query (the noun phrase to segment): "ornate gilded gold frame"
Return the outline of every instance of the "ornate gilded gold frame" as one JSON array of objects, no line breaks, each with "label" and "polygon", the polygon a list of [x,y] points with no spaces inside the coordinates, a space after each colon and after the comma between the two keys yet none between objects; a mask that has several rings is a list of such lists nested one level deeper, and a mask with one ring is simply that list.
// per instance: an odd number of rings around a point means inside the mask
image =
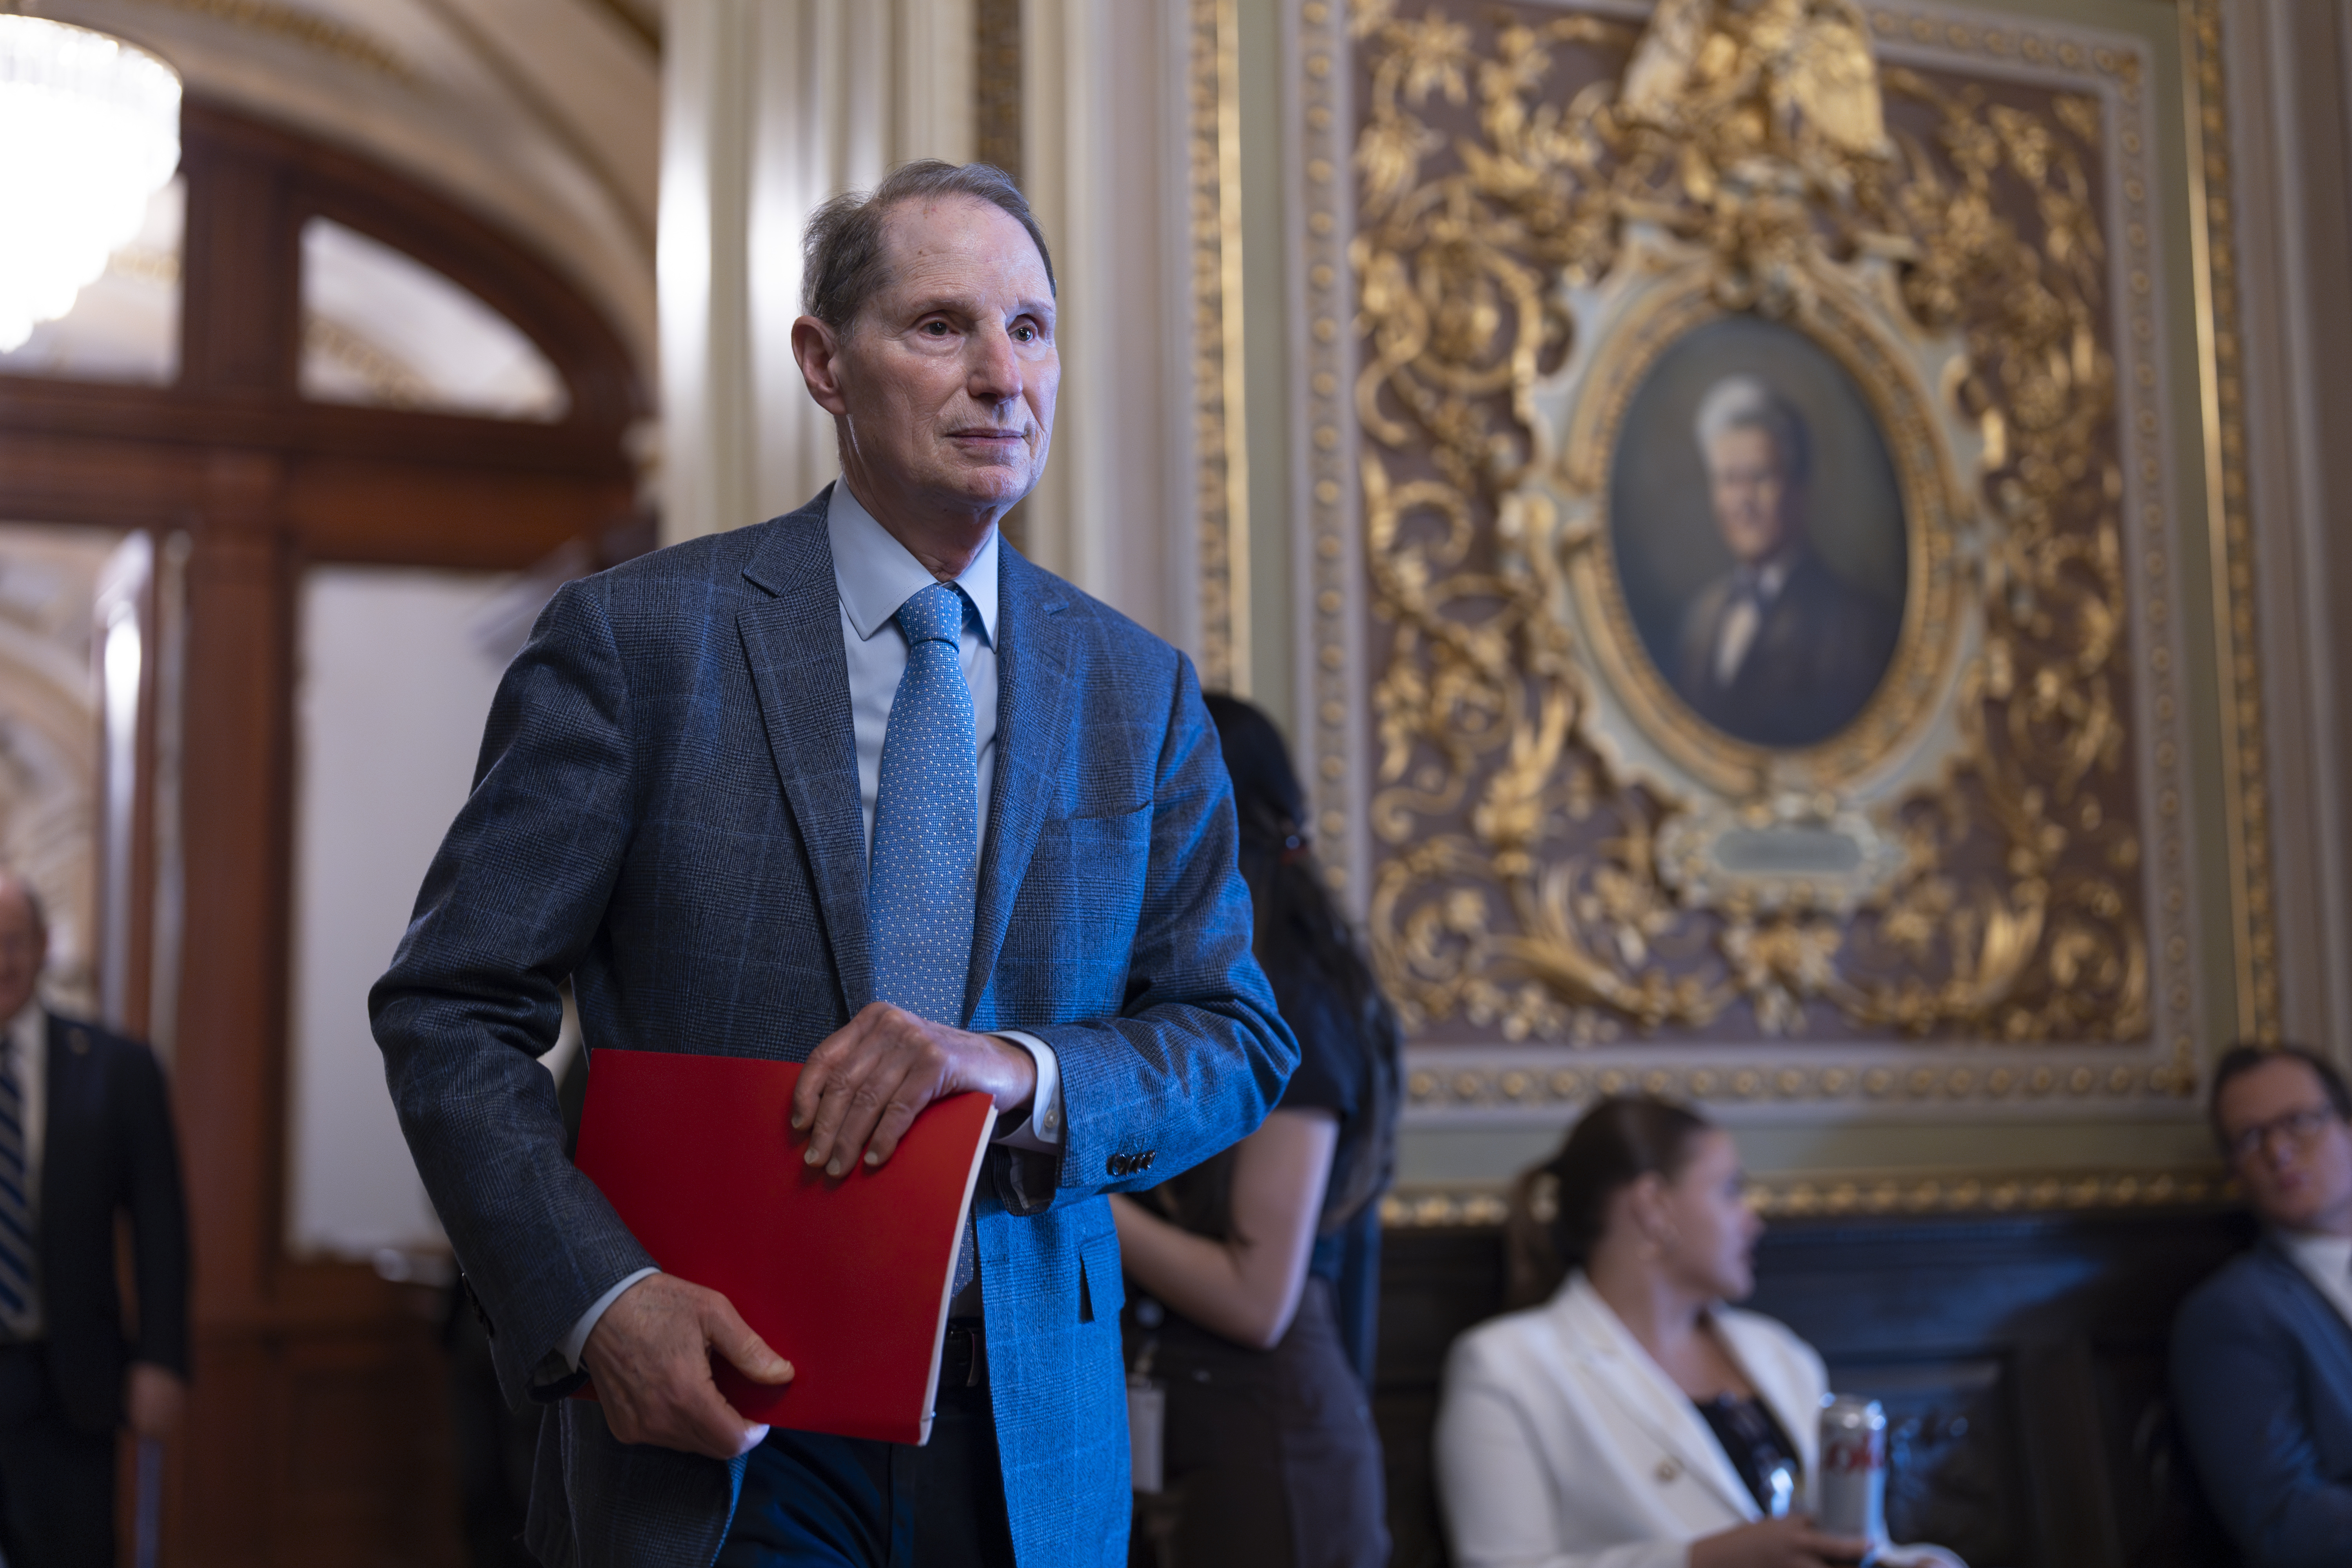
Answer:
[{"label": "ornate gilded gold frame", "polygon": [[2245,468],[2244,416],[2221,0],[2179,0],[2197,305],[2206,500],[2213,606],[2222,667],[2224,801],[2229,845],[2232,950],[2239,1034],[2249,1040],[2275,1041],[2280,1036],[2280,1008],[2262,690],[2253,622],[2255,576]]},{"label": "ornate gilded gold frame", "polygon": [[[1966,741],[1948,715],[1968,660],[1981,648],[1982,625],[1962,581],[1985,551],[1972,493],[1983,439],[1945,393],[1966,353],[1952,334],[1921,335],[1905,317],[1883,258],[1847,268],[1808,258],[1805,308],[1787,321],[1855,379],[1889,443],[1904,502],[1908,583],[1901,637],[1880,689],[1851,725],[1821,744],[1785,753],[1742,742],[1712,728],[1684,705],[1641,642],[1616,568],[1608,499],[1611,464],[1633,396],[1659,359],[1688,332],[1726,319],[1712,255],[1635,222],[1605,284],[1568,291],[1577,345],[1567,365],[1528,389],[1537,447],[1528,481],[1504,500],[1517,552],[1546,583],[1585,672],[1578,719],[1581,735],[1620,781],[1635,781],[1682,807],[1658,837],[1657,875],[1685,904],[1719,905],[1745,900],[1769,912],[1802,905],[1844,914],[1901,877],[1900,824],[1872,811],[1937,778]],[[1734,863],[1725,847],[1779,843],[1769,870]]]},{"label": "ornate gilded gold frame", "polygon": [[[1727,1104],[1882,1108],[2039,1102],[2085,1110],[2179,1100],[2194,1091],[2199,1070],[2193,908],[2188,873],[2182,631],[2168,531],[2174,511],[2165,456],[2163,325],[2150,61],[2137,40],[2059,26],[1909,6],[1871,6],[1867,25],[1882,60],[1916,70],[1963,69],[2058,85],[2092,106],[2111,163],[2101,221],[2110,244],[2104,272],[2117,315],[2115,419],[2127,529],[2116,543],[2137,597],[2125,632],[2136,693],[2126,742],[2144,790],[2137,981],[2148,1019],[2133,1042],[2032,1045],[1983,1038],[1861,1040],[1818,1046],[1794,1036],[1766,1055],[1696,1044],[1637,1044],[1628,1029],[1568,1030],[1552,1045],[1504,1007],[1491,1010],[1492,1041],[1412,1051],[1413,1114],[1423,1122],[1526,1116],[1556,1121],[1561,1106],[1617,1085]],[[1383,526],[1377,465],[1363,462],[1364,434],[1350,396],[1362,367],[1349,321],[1348,248],[1357,231],[1354,183],[1340,173],[1357,165],[1349,16],[1323,0],[1307,0],[1290,20],[1295,146],[1291,161],[1294,296],[1305,305],[1294,343],[1295,395],[1308,444],[1297,472],[1302,643],[1302,748],[1313,754],[1321,846],[1341,887],[1367,908],[1376,897],[1370,792],[1377,788],[1363,650],[1368,535]],[[2242,528],[2217,543],[2217,600],[2227,599],[2241,724],[2251,671]],[[2183,20],[2192,48],[2190,128],[2215,133],[2219,37],[2207,0],[2191,0]],[[2261,997],[2247,955],[2267,951],[2268,897],[2253,850],[2239,851],[2240,995]],[[2252,798],[2259,819],[2260,746],[2240,744],[2230,779],[2234,813]],[[2203,245],[2215,220],[2215,161],[2206,153],[2193,225]],[[2225,342],[2234,302],[2200,277],[2213,337]],[[1635,27],[1640,14],[1612,6],[1570,6],[1561,16]],[[1376,25],[1388,7],[1358,8]]]}]

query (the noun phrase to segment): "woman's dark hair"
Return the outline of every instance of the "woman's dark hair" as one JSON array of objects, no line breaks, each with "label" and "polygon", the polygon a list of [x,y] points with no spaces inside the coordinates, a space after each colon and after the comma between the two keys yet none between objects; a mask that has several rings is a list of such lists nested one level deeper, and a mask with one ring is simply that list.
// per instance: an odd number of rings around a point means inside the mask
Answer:
[{"label": "woman's dark hair", "polygon": [[1647,1096],[1604,1098],[1594,1104],[1571,1130],[1559,1150],[1548,1161],[1523,1173],[1513,1188],[1506,1230],[1509,1271],[1508,1305],[1524,1307],[1549,1297],[1570,1270],[1584,1268],[1607,1226],[1610,1205],[1618,1193],[1650,1174],[1670,1183],[1679,1176],[1693,1155],[1696,1135],[1712,1130],[1712,1124],[1686,1108]]},{"label": "woman's dark hair", "polygon": [[[1401,1029],[1350,928],[1332,903],[1310,850],[1304,795],[1281,734],[1263,710],[1239,699],[1213,693],[1205,699],[1233,783],[1239,828],[1238,866],[1252,895],[1255,918],[1254,947],[1296,1029],[1327,1026],[1339,1047],[1359,1053],[1363,1093],[1355,1115],[1343,1123],[1319,1228],[1328,1234],[1355,1216],[1387,1186],[1393,1171]],[[1216,1213],[1228,1212],[1228,1192],[1213,1194]]]}]

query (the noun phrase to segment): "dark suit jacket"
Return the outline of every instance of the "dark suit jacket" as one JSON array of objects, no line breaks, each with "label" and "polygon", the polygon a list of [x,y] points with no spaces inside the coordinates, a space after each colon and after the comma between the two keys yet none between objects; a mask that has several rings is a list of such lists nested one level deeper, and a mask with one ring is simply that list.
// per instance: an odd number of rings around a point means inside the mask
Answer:
[{"label": "dark suit jacket", "polygon": [[1899,620],[1876,600],[1853,588],[1808,550],[1797,561],[1768,609],[1744,659],[1727,686],[1715,679],[1715,659],[1723,621],[1731,605],[1736,575],[1728,573],[1702,591],[1691,603],[1682,624],[1678,690],[1704,720],[1726,733],[1755,745],[1801,747],[1827,740],[1858,715],[1884,674],[1899,630]]},{"label": "dark suit jacket", "polygon": [[[37,1244],[51,1380],[70,1422],[95,1435],[121,1424],[125,1367],[132,1360],[152,1363],[184,1375],[188,1369],[189,1246],[176,1144],[162,1072],[148,1047],[77,1019],[48,1016],[45,1130]],[[138,1316],[135,1340],[125,1340],[117,1280],[116,1217],[127,1210],[132,1225]]]},{"label": "dark suit jacket", "polygon": [[[609,1287],[652,1259],[565,1158],[553,1085],[533,1061],[557,1036],[560,981],[572,976],[587,1045],[801,1059],[873,997],[866,858],[837,594],[820,498],[786,518],[665,550],[562,589],[505,677],[490,714],[475,788],[427,875],[409,931],[370,1002],[392,1091],[428,1191],[494,1329],[493,1350],[510,1397],[559,1377],[559,1340]],[[998,748],[965,1004],[968,1026],[1032,1031],[1057,1052],[1066,1114],[1060,1158],[994,1150],[977,1209],[990,1368],[1012,1533],[1024,1563],[1122,1564],[1129,1505],[1117,1238],[1103,1193],[1150,1186],[1252,1131],[1278,1097],[1297,1054],[1251,953],[1251,906],[1235,868],[1230,784],[1189,662],[1167,645],[1001,545]],[[595,1405],[570,1400],[544,1427],[528,1542],[544,1564],[707,1564],[727,1529],[743,1467],[614,1440]]]},{"label": "dark suit jacket", "polygon": [[2352,1328],[2274,1238],[2267,1238],[2219,1270],[2187,1299],[2177,1318],[2171,1343],[2171,1376],[2179,1425],[2212,1510],[2239,1545],[2249,1568],[2336,1568],[2352,1560]]}]

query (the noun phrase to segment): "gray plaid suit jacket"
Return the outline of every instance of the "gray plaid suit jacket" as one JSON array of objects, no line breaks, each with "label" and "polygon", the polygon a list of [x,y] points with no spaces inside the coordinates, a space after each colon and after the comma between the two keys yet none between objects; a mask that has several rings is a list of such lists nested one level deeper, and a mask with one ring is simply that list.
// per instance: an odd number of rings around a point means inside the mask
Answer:
[{"label": "gray plaid suit jacket", "polygon": [[[508,1395],[551,1398],[571,1385],[554,1347],[603,1291],[653,1259],[567,1160],[552,1081],[535,1063],[559,1032],[559,984],[571,978],[592,1054],[600,1046],[800,1059],[872,998],[866,862],[836,590],[820,497],[785,518],[659,552],[561,590],[503,679],[488,720],[474,789],[426,876],[409,930],[369,1003],[391,1089],[417,1165],[484,1312]],[[1058,1053],[1066,1115],[1060,1158],[996,1148],[977,1208],[992,1378],[1012,1531],[1024,1564],[1122,1564],[1129,1506],[1117,1239],[1103,1193],[1148,1185],[1245,1136],[1278,1098],[1297,1053],[1251,952],[1251,909],[1236,868],[1230,787],[1191,665],[1178,651],[1002,547],[999,748],[966,998],[969,1026],[1034,1032]],[[709,1564],[731,1518],[742,1466],[616,1441],[593,1404],[565,1400],[544,1426],[527,1541],[548,1568]]]}]

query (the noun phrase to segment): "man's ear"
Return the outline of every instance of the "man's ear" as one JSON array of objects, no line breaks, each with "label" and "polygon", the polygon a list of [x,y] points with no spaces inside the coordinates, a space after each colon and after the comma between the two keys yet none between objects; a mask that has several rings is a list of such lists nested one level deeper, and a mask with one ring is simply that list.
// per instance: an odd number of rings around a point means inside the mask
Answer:
[{"label": "man's ear", "polygon": [[794,321],[791,333],[791,346],[812,398],[827,412],[840,416],[847,412],[842,375],[842,339],[830,326],[814,316],[803,315]]}]

